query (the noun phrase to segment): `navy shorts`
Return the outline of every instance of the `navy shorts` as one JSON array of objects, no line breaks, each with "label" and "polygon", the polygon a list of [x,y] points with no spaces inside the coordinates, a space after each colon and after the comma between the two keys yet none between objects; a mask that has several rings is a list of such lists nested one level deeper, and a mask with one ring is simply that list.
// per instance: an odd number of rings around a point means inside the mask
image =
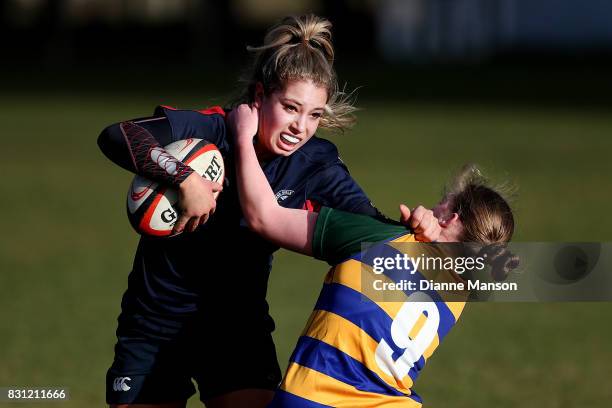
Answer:
[{"label": "navy shorts", "polygon": [[258,327],[237,327],[232,325],[209,327],[201,321],[167,322],[139,316],[126,317],[122,315],[119,319],[114,361],[106,375],[106,399],[108,404],[152,404],[186,400],[197,391],[192,380],[197,384],[202,401],[234,391],[251,388],[275,390],[282,378],[271,333]]}]

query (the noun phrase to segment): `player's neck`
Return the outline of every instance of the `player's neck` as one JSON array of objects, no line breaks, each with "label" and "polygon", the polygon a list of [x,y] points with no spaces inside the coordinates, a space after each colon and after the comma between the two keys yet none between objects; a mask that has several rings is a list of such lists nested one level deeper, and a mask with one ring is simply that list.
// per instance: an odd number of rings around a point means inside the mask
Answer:
[{"label": "player's neck", "polygon": [[447,229],[443,228],[437,240],[437,242],[459,242],[457,235],[454,231]]},{"label": "player's neck", "polygon": [[273,153],[272,153],[263,146],[263,144],[256,141],[254,144],[254,147],[256,155],[260,164],[261,165],[266,164],[264,163],[268,162],[273,159],[274,155]]}]

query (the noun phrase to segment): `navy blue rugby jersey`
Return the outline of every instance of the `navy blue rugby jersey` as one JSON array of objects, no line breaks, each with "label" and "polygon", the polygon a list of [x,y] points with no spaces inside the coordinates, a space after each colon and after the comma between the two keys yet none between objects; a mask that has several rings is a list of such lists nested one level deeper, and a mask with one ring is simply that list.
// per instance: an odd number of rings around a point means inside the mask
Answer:
[{"label": "navy blue rugby jersey", "polygon": [[[166,117],[170,124],[173,141],[192,137],[206,139],[217,145],[224,157],[226,170],[226,184],[218,199],[216,213],[193,233],[185,233],[173,238],[141,237],[130,276],[128,289],[123,298],[122,307],[124,312],[179,318],[201,311],[208,324],[229,325],[237,322],[227,318],[228,314],[235,315],[242,325],[250,323],[259,330],[273,331],[273,323],[268,314],[268,305],[265,299],[273,252],[279,249],[248,229],[240,208],[235,177],[233,142],[225,123],[225,112],[217,107],[201,111],[177,110],[167,107],[158,107],[155,112],[156,117]],[[313,136],[305,145],[288,157],[279,156],[262,166],[280,205],[289,208],[303,208],[317,211],[318,205],[374,216],[381,216],[358,184],[352,179],[346,167],[339,158],[335,144]]]}]

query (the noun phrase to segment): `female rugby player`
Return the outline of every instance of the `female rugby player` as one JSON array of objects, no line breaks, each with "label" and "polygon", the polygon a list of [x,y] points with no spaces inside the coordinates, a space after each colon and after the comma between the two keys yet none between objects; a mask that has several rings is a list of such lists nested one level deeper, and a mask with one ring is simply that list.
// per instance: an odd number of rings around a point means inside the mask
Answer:
[{"label": "female rugby player", "polygon": [[[469,293],[456,293],[449,297],[448,293],[428,290],[405,290],[401,302],[377,301],[366,290],[376,275],[393,283],[397,274],[374,275],[372,257],[367,253],[386,254],[391,258],[400,253],[413,255],[415,245],[402,244],[415,241],[413,233],[404,227],[361,215],[323,207],[319,213],[280,207],[258,163],[252,143],[257,121],[257,109],[242,105],[236,109],[234,125],[237,142],[237,177],[242,208],[246,219],[252,229],[277,245],[324,260],[334,265],[326,277],[324,286],[303,335],[299,339],[283,381],[270,407],[306,407],[421,407],[421,399],[412,389],[413,384],[429,357],[460,316]],[[515,227],[511,209],[500,195],[477,178],[473,168],[468,168],[455,182],[440,204],[433,209],[442,230],[437,241],[478,243],[479,250],[473,256],[483,256],[491,265],[493,277],[500,280],[518,264],[518,259],[509,253],[502,244],[510,241]],[[462,282],[461,277],[453,271],[427,271],[421,269],[412,277],[414,281],[435,279],[439,282]],[[362,242],[376,242],[367,252],[360,252]]]},{"label": "female rugby player", "polygon": [[[179,190],[181,215],[175,226],[175,232],[190,232],[166,239],[142,237],[138,246],[118,322],[114,361],[107,374],[107,403],[117,407],[184,407],[188,398],[196,392],[191,378],[197,381],[201,399],[207,407],[263,407],[270,401],[281,377],[271,333],[275,327],[265,299],[272,254],[277,248],[248,230],[241,214],[233,163],[233,134],[226,124],[228,113],[219,107],[200,111],[190,111],[159,107],[153,117],[123,122],[107,127],[98,138],[99,147],[112,161],[128,170]],[[273,189],[275,198],[283,207],[315,209],[320,205],[372,216],[381,216],[339,159],[336,147],[329,141],[313,136],[318,127],[343,131],[352,123],[352,107],[339,91],[333,66],[334,53],[329,21],[312,15],[296,18],[287,18],[268,32],[261,47],[253,48],[255,61],[240,102],[252,104],[260,109],[254,147],[267,181]],[[226,185],[216,204],[212,194],[223,187],[206,181],[185,165],[166,153],[161,146],[190,137],[207,139],[219,147],[226,162]],[[436,237],[437,227],[430,213],[422,212],[419,227],[424,239]],[[156,149],[155,161],[149,152]]]}]

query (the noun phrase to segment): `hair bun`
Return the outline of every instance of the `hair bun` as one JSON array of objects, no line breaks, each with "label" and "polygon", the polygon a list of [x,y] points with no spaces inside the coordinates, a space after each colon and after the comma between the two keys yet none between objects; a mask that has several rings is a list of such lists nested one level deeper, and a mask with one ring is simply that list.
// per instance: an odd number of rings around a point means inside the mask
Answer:
[{"label": "hair bun", "polygon": [[[291,16],[286,18],[272,31],[283,31],[288,35],[283,37],[286,42],[297,45],[301,44],[320,51],[328,62],[332,64],[334,57],[334,50],[332,42],[332,35],[331,31],[332,25],[330,21],[324,18],[311,14],[300,16]],[[274,38],[273,34],[270,39]]]},{"label": "hair bun", "polygon": [[492,269],[491,272],[493,278],[497,281],[502,281],[506,279],[508,274],[514,269],[518,267],[520,263],[520,258],[508,250],[507,245],[498,243],[499,244],[492,244],[483,246],[476,256],[485,258],[485,262],[490,265]]},{"label": "hair bun", "polygon": [[320,119],[319,126],[327,130],[343,132],[354,124],[355,120],[353,113],[356,109],[353,105],[353,94],[340,89],[333,66],[334,54],[330,20],[311,14],[306,15],[286,17],[267,32],[264,38],[263,45],[254,47],[250,46],[246,49],[254,54],[253,64],[250,70],[244,74],[242,81],[245,85],[241,95],[235,100],[234,105],[254,102],[258,84],[263,86],[264,96],[284,87],[290,80],[310,80],[315,86],[324,88],[328,94],[323,114]]}]

